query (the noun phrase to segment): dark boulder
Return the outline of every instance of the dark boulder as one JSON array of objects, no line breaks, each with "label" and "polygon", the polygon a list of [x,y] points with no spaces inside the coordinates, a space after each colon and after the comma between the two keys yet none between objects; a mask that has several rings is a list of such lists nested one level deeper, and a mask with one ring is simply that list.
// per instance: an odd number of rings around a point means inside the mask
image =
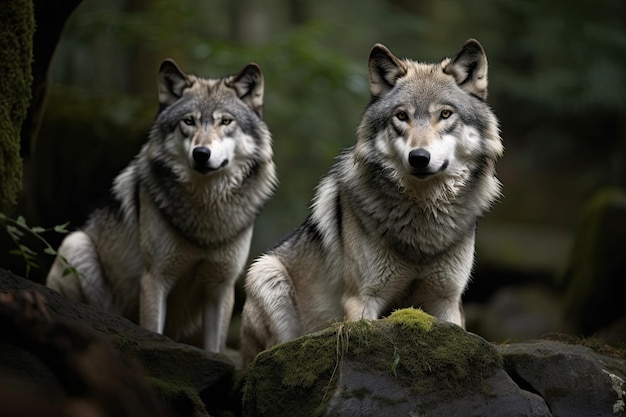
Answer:
[{"label": "dark boulder", "polygon": [[515,343],[497,347],[504,359],[504,366],[508,373],[520,386],[538,394],[545,400],[553,416],[557,417],[582,416],[626,416],[625,404],[626,396],[626,362],[622,359],[598,353],[586,346],[569,344],[550,340],[536,340],[531,342]]},{"label": "dark boulder", "polygon": [[[118,381],[118,387],[113,387],[107,395],[124,396],[123,392],[133,393],[145,384],[177,416],[197,416],[213,414],[230,407],[229,398],[235,375],[235,365],[226,357],[187,345],[174,342],[168,338],[144,329],[121,317],[104,313],[78,302],[66,298],[47,288],[0,269],[0,293],[5,293],[5,300],[13,301],[8,295],[30,294],[29,299],[41,299],[42,306],[36,308],[38,302],[22,303],[21,311],[16,312],[15,303],[5,303],[0,318],[4,329],[13,326],[13,332],[0,332],[0,376],[5,375],[20,386],[54,394],[64,393],[70,398],[83,395],[100,383],[90,367],[97,368],[104,378],[109,370],[119,369],[120,375],[131,375],[138,388],[127,382],[127,390],[123,389],[125,381]],[[121,352],[124,359],[118,360],[112,351]],[[126,373],[123,365],[138,372]],[[69,381],[64,376],[64,372],[74,376]],[[73,381],[88,375],[87,381]],[[92,352],[103,352],[99,356]],[[110,360],[110,368],[105,365]]]}]

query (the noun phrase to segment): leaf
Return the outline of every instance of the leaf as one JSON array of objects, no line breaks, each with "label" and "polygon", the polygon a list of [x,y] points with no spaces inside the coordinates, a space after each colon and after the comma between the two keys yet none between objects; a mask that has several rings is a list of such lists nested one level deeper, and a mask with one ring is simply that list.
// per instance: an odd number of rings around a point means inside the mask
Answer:
[{"label": "leaf", "polygon": [[35,226],[30,229],[32,233],[41,233],[46,231],[47,230],[41,227]]},{"label": "leaf", "polygon": [[396,351],[394,355],[394,357],[391,368],[392,372],[393,373],[396,378],[397,376],[397,369],[400,361],[400,357],[397,351]]},{"label": "leaf", "polygon": [[17,219],[16,222],[17,224],[25,228],[29,227],[27,225],[24,217],[20,215]]},{"label": "leaf", "polygon": [[75,267],[69,266],[63,270],[62,276],[64,277],[71,274],[77,277],[81,276],[79,272]]},{"label": "leaf", "polygon": [[24,236],[24,233],[20,230],[14,226],[10,225],[7,225],[6,229],[7,231],[11,236],[14,240],[19,240],[19,238]]},{"label": "leaf", "polygon": [[13,250],[9,250],[8,254],[11,255],[22,256],[22,252],[20,250],[16,249],[11,249]]},{"label": "leaf", "polygon": [[69,224],[69,222],[66,222],[65,224],[59,225],[54,226],[54,231],[58,233],[65,234],[69,232],[66,228]]},{"label": "leaf", "polygon": [[35,253],[33,250],[28,247],[24,245],[19,245],[20,250],[24,253],[26,254],[33,255],[33,256],[36,255],[36,251]]},{"label": "leaf", "polygon": [[50,255],[54,256],[57,255],[57,251],[50,247],[46,247],[45,249],[44,247],[44,253]]}]

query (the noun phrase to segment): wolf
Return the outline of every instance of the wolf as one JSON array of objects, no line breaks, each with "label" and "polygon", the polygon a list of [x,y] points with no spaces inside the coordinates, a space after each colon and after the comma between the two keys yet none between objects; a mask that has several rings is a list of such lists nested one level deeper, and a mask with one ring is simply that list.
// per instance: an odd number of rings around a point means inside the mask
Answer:
[{"label": "wolf", "polygon": [[245,278],[246,299],[243,310],[240,334],[243,364],[249,364],[257,353],[271,346],[320,329],[336,321],[379,318],[397,308],[417,306],[440,319],[465,327],[461,296],[468,282],[473,265],[475,233],[478,221],[501,195],[501,184],[496,176],[495,163],[504,154],[498,120],[487,103],[487,58],[478,40],[468,39],[454,57],[432,64],[397,58],[382,44],[373,45],[369,58],[369,85],[371,97],[358,126],[356,143],[342,152],[330,170],[318,184],[308,217],[295,231],[252,263]]},{"label": "wolf", "polygon": [[207,79],[183,72],[173,60],[166,59],[161,64],[158,75],[158,111],[145,143],[130,164],[114,179],[108,203],[92,212],[83,228],[70,234],[63,240],[47,277],[47,286],[67,296],[112,313],[128,317],[147,329],[179,339],[201,329],[204,348],[216,352],[223,351],[234,302],[234,284],[246,265],[255,219],[277,187],[271,135],[263,119],[264,78],[260,66],[251,62],[237,74],[221,78]]}]

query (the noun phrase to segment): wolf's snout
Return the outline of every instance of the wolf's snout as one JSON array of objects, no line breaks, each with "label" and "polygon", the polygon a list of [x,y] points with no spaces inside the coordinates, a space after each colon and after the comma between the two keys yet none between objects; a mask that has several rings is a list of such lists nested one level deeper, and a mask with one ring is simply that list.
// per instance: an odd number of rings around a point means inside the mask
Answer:
[{"label": "wolf's snout", "polygon": [[198,165],[202,166],[206,165],[209,159],[210,159],[211,153],[210,149],[206,147],[197,147],[193,149],[192,155],[194,160]]},{"label": "wolf's snout", "polygon": [[427,167],[430,161],[430,153],[426,150],[422,148],[418,148],[420,149],[415,149],[410,151],[409,156],[409,163],[411,167],[419,169]]}]

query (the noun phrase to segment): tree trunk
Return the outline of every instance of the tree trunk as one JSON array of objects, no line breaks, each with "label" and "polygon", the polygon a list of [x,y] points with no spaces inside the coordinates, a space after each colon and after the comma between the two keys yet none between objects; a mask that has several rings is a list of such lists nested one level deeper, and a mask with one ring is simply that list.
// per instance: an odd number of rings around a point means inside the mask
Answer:
[{"label": "tree trunk", "polygon": [[14,209],[18,194],[22,187],[22,161],[20,155],[20,129],[25,118],[31,95],[31,84],[32,80],[31,67],[34,29],[33,6],[31,0],[11,0],[0,3],[0,66],[2,74],[0,78],[0,142],[0,212],[7,213]]}]

